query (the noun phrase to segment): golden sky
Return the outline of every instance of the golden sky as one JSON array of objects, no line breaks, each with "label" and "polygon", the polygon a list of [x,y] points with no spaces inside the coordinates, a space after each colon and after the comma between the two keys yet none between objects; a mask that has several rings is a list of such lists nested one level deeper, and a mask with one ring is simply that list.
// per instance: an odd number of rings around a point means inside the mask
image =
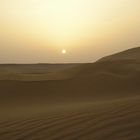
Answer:
[{"label": "golden sky", "polygon": [[[91,62],[105,55],[106,55],[129,48],[134,47],[140,46],[140,0],[0,0],[0,63],[33,63],[46,62],[50,63],[63,62]],[[66,50],[65,55],[61,53],[62,50]]]}]

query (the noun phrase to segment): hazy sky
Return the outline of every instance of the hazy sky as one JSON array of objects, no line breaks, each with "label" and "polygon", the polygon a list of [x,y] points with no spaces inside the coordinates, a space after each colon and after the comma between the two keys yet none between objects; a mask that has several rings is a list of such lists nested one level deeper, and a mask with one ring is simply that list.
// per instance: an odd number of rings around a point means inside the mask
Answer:
[{"label": "hazy sky", "polygon": [[[75,62],[90,62],[94,61],[99,58],[109,54],[129,48],[140,46],[140,0],[0,0],[0,63],[38,63]],[[68,52],[64,54],[61,52],[64,49]]]}]

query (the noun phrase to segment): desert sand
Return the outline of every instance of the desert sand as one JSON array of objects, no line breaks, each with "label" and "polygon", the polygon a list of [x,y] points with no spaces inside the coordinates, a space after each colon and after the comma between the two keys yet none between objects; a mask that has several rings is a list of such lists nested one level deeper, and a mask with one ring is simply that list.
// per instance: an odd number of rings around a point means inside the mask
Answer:
[{"label": "desert sand", "polygon": [[94,63],[84,64],[38,64],[30,65],[8,64],[0,65],[0,136],[0,140],[139,140],[140,138],[140,63],[140,47],[136,48],[105,57]]}]

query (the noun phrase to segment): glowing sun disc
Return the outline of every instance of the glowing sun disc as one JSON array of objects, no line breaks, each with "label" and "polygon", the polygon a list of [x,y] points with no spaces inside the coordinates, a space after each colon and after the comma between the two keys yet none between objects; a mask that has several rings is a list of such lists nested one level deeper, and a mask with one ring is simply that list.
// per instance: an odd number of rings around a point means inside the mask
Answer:
[{"label": "glowing sun disc", "polygon": [[64,49],[60,52],[62,52],[62,54],[66,54],[66,50]]}]

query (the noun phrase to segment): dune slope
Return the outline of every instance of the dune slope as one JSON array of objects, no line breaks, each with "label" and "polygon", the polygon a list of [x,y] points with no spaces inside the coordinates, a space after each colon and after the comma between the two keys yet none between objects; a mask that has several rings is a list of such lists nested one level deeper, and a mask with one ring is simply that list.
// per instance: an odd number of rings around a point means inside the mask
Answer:
[{"label": "dune slope", "polygon": [[140,47],[136,47],[136,48],[129,49],[122,52],[118,53],[105,57],[104,57],[98,61],[106,61],[121,60],[140,60]]}]

